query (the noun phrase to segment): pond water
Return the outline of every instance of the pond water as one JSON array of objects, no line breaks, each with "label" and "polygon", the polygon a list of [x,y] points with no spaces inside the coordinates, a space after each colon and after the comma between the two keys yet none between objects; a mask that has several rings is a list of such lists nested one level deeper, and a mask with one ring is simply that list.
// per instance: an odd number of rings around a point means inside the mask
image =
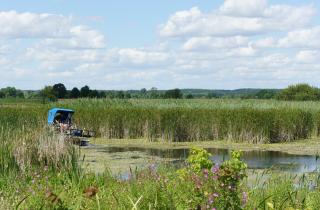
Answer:
[{"label": "pond water", "polygon": [[[85,162],[89,164],[93,170],[97,170],[101,169],[101,165],[107,166],[112,169],[119,170],[131,167],[142,167],[149,163],[165,161],[175,164],[183,163],[188,156],[189,152],[189,149],[156,149],[133,147],[119,147],[97,146],[93,146],[82,149],[83,153],[86,157]],[[305,155],[294,155],[281,152],[269,151],[259,151],[255,150],[253,151],[247,151],[243,152],[243,159],[248,165],[248,169],[267,169],[301,173],[312,172],[318,170],[320,163],[317,156]],[[230,151],[227,149],[206,148],[212,155],[211,159],[214,163],[219,164],[230,157]]]}]

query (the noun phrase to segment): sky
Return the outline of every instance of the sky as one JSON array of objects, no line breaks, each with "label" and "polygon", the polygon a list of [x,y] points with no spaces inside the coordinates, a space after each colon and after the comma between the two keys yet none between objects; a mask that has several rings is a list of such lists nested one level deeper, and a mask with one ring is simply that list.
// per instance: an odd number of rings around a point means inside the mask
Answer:
[{"label": "sky", "polygon": [[186,88],[221,89],[256,88],[282,88],[294,83],[308,83],[314,86],[320,87],[320,2],[315,0],[240,0],[174,0],[151,1],[147,0],[105,0],[30,0],[26,1],[16,0],[5,1],[1,0],[0,9],[0,87],[14,86],[20,89],[38,89],[61,82],[69,89],[86,85],[93,89],[138,89],[155,87],[159,89]]}]

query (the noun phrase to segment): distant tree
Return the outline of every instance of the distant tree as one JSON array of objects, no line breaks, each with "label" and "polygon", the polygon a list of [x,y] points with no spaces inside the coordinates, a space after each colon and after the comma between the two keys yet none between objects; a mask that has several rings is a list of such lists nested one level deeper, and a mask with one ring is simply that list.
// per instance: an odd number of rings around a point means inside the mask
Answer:
[{"label": "distant tree", "polygon": [[183,95],[180,89],[176,88],[177,89],[168,90],[165,92],[164,97],[164,98],[168,98],[179,99],[183,97]]},{"label": "distant tree", "polygon": [[154,99],[159,98],[160,93],[159,95],[158,91],[156,87],[152,87],[149,92],[150,92],[150,98]]},{"label": "distant tree", "polygon": [[80,97],[89,97],[90,91],[90,89],[87,85],[83,87],[80,89]]},{"label": "distant tree", "polygon": [[106,98],[106,92],[105,91],[101,91],[99,94],[99,98]]},{"label": "distant tree", "polygon": [[99,96],[100,96],[98,91],[96,90],[91,90],[89,94],[89,97],[92,98],[99,98]]},{"label": "distant tree", "polygon": [[54,84],[53,87],[53,89],[55,93],[57,98],[65,98],[66,94],[67,94],[67,90],[64,84],[60,83],[56,84]]},{"label": "distant tree", "polygon": [[116,98],[123,99],[125,98],[125,95],[123,91],[117,91]]},{"label": "distant tree", "polygon": [[270,90],[264,89],[262,90],[261,90],[257,93],[255,94],[256,98],[261,99],[271,99],[276,97],[277,93],[275,90]]},{"label": "distant tree", "polygon": [[116,95],[114,91],[107,91],[105,92],[106,98],[110,98],[111,99],[115,98],[115,94]]},{"label": "distant tree", "polygon": [[206,96],[207,99],[218,98],[218,95],[217,94],[213,92],[209,92]]},{"label": "distant tree", "polygon": [[195,97],[190,93],[186,95],[185,98],[188,99],[193,99]]},{"label": "distant tree", "polygon": [[22,98],[24,97],[24,93],[20,90],[18,90],[14,87],[5,87],[7,88],[3,88],[0,90],[2,93],[3,97],[7,97],[5,98],[11,97],[18,98]]},{"label": "distant tree", "polygon": [[140,95],[137,97],[142,98],[146,98],[147,96],[147,92],[146,88],[142,88],[139,93],[138,95]]},{"label": "distant tree", "polygon": [[70,98],[79,98],[80,96],[80,92],[78,88],[76,87],[75,87],[71,90],[70,94]]},{"label": "distant tree", "polygon": [[277,99],[281,100],[285,100],[294,101],[292,100],[301,101],[305,101],[309,100],[312,101],[319,100],[320,98],[320,90],[307,84],[295,84],[297,85],[292,85],[283,90],[277,95]]},{"label": "distant tree", "polygon": [[55,101],[57,99],[55,91],[54,91],[52,86],[45,86],[45,88],[40,91],[40,95],[44,102],[46,100],[52,101]]},{"label": "distant tree", "polygon": [[125,93],[125,98],[129,99],[132,98],[131,94],[128,92]]},{"label": "distant tree", "polygon": [[147,91],[146,88],[142,88],[140,91],[141,94],[144,95],[148,92]]},{"label": "distant tree", "polygon": [[0,91],[0,98],[5,98],[5,95],[3,91],[1,89]]}]

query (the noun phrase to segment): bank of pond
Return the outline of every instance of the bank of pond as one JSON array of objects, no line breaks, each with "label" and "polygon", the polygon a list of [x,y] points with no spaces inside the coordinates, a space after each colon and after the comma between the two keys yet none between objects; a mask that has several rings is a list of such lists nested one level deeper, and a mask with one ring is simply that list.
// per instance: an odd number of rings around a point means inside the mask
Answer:
[{"label": "bank of pond", "polygon": [[[127,171],[128,167],[135,168],[143,168],[150,164],[156,163],[161,164],[165,162],[178,168],[183,166],[190,153],[190,148],[169,149],[137,147],[120,146],[96,145],[81,148],[81,154],[83,158],[84,167],[87,167],[94,172],[98,173],[104,170],[104,167],[114,168],[115,173],[123,171]],[[248,169],[253,169],[270,170],[297,173],[309,173],[318,171],[320,164],[320,160],[318,155],[296,155],[283,152],[273,151],[250,150],[248,151],[242,151],[242,160],[248,165]],[[205,148],[212,155],[208,158],[216,164],[220,164],[229,159],[232,150],[215,148]]]},{"label": "bank of pond", "polygon": [[[249,177],[253,175],[247,171],[250,166],[242,159],[254,159],[255,154],[250,153],[242,154],[233,150],[223,162],[224,151],[216,152],[217,157],[211,155],[208,151],[198,148],[194,148],[190,151],[177,150],[174,156],[181,156],[184,152],[189,153],[183,165],[178,169],[167,164],[154,165],[150,163],[143,168],[129,167],[128,174],[125,178],[119,174],[114,176],[107,167],[103,172],[98,174],[86,171],[73,164],[61,168],[47,167],[30,169],[21,174],[13,174],[5,178],[1,176],[0,195],[0,209],[127,209],[255,209],[306,209],[315,210],[320,208],[319,200],[320,194],[319,187],[320,174],[316,170],[311,173],[294,174],[281,172],[262,171],[255,173],[255,178]],[[119,153],[126,152],[124,148],[109,148],[109,152],[105,147],[103,152]],[[289,159],[286,155],[277,153],[274,158]],[[268,157],[273,154],[262,153],[258,156]],[[152,155],[156,151],[149,151]]]}]

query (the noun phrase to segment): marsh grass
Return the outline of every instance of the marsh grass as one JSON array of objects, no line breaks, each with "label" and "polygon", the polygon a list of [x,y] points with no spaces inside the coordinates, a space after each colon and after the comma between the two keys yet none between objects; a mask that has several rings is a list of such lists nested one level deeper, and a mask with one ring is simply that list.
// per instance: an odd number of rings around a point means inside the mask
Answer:
[{"label": "marsh grass", "polygon": [[[45,127],[48,108],[57,107],[71,108],[76,110],[75,121],[81,128],[94,129],[100,136],[108,138],[146,138],[150,141],[158,140],[168,142],[196,141],[209,140],[226,140],[235,142],[258,143],[285,142],[307,138],[320,132],[320,122],[319,118],[320,108],[319,103],[315,102],[296,103],[269,101],[242,100],[107,100],[83,99],[61,101],[53,104],[22,103],[18,104],[0,102],[0,209],[96,209],[107,207],[114,209],[173,209],[190,205],[181,198],[193,198],[194,186],[190,183],[179,182],[174,169],[166,168],[155,172],[153,169],[137,170],[132,172],[132,178],[128,180],[119,180],[108,171],[98,176],[93,173],[85,173],[79,166],[77,149],[61,140],[59,136],[49,132]],[[257,184],[254,188],[249,188],[249,202],[243,209],[264,209],[268,208],[279,209],[293,208],[298,209],[320,209],[319,202],[320,195],[319,188],[319,173],[315,173],[297,180],[296,176],[270,175],[271,178],[265,179],[261,185]],[[97,188],[95,195],[90,197],[85,195],[86,189]]]}]

